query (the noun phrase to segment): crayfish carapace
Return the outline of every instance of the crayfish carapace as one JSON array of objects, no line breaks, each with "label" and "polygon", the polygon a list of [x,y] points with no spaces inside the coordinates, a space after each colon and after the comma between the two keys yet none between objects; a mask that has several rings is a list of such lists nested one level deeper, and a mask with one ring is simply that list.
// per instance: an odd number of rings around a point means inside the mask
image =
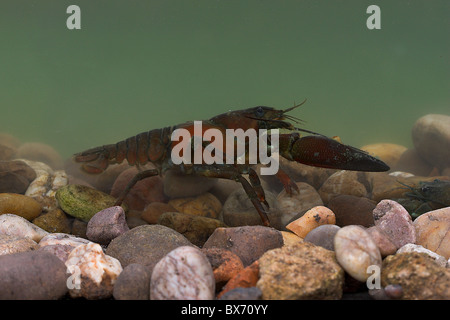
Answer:
[{"label": "crayfish carapace", "polygon": [[[126,159],[130,165],[143,165],[149,162],[155,165],[155,169],[140,171],[129,183],[115,204],[120,205],[129,191],[139,180],[149,177],[162,174],[167,170],[177,170],[183,174],[191,174],[209,177],[230,179],[240,182],[259,214],[264,225],[270,226],[266,211],[262,204],[268,207],[259,178],[249,161],[249,145],[253,141],[234,139],[232,143],[235,150],[238,144],[244,144],[246,152],[240,161],[217,163],[174,163],[171,156],[174,149],[180,141],[173,141],[172,135],[176,129],[184,129],[195,135],[195,122],[188,122],[174,126],[151,130],[126,139],[117,143],[94,148],[74,155],[75,161],[83,163],[82,167],[85,172],[96,174],[103,172],[109,164],[120,163]],[[260,132],[264,129],[270,132],[276,129],[290,132],[278,134],[278,154],[287,159],[312,166],[339,169],[359,171],[386,171],[390,168],[383,162],[356,148],[342,144],[337,141],[311,131],[297,128],[285,119],[297,123],[302,121],[286,113],[302,105],[305,101],[293,107],[283,110],[278,110],[270,107],[260,106],[243,110],[231,111],[201,122],[201,135],[211,128],[219,132],[226,138],[227,130],[255,130],[257,140],[262,139]],[[276,174],[288,192],[298,191],[297,186],[280,168]],[[213,141],[207,142],[203,140],[200,146],[196,145],[196,149],[206,150]],[[298,131],[311,134],[302,138]],[[227,156],[225,147],[223,147],[223,157]],[[189,148],[194,148],[194,144],[189,141]],[[248,173],[249,181],[242,175]],[[274,144],[269,137],[268,145]],[[257,156],[257,163],[261,157]]]}]

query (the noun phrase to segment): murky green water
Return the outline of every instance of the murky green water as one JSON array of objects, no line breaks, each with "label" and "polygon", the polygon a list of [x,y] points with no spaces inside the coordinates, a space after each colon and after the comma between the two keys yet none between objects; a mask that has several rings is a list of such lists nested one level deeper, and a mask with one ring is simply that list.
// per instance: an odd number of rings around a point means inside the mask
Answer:
[{"label": "murky green water", "polygon": [[[32,1],[2,0],[0,4],[0,78],[1,132],[11,133],[24,142],[39,141],[52,145],[64,156],[95,146],[115,142],[144,131],[190,120],[206,119],[228,110],[263,105],[286,107],[307,99],[307,104],[292,113],[306,121],[305,128],[331,136],[338,135],[345,143],[357,146],[377,142],[390,142],[411,146],[410,130],[416,119],[427,113],[450,114],[450,4],[449,0],[417,1],[272,1],[219,1],[215,0],[125,1]],[[67,6],[77,4],[81,10],[81,30],[70,30],[66,28]],[[369,30],[366,26],[367,6],[377,4],[381,10],[381,30]]]}]

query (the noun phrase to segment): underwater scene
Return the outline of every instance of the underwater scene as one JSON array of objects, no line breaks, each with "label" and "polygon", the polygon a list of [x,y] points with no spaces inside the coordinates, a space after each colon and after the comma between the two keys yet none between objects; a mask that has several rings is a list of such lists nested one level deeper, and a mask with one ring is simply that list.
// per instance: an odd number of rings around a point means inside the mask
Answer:
[{"label": "underwater scene", "polygon": [[301,0],[213,0],[59,1],[5,0],[0,2],[0,105],[0,300],[186,300],[247,301],[231,311],[220,305],[178,304],[170,311],[177,315],[275,314],[276,308],[268,300],[450,300],[450,2],[446,0],[361,1]]}]

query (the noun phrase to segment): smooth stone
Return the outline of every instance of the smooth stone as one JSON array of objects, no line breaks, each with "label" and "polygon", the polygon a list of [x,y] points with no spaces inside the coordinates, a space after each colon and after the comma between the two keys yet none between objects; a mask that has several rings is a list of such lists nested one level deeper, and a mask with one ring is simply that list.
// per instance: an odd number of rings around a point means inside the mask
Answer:
[{"label": "smooth stone", "polygon": [[155,266],[151,277],[150,288],[150,300],[210,300],[214,299],[215,291],[215,281],[213,271],[209,262],[205,255],[198,249],[191,246],[183,246],[175,249],[170,252],[159,261]]},{"label": "smooth stone", "polygon": [[42,212],[42,208],[41,204],[32,198],[21,194],[9,193],[0,193],[0,215],[7,213],[14,214],[22,217],[30,221],[37,217]]},{"label": "smooth stone", "polygon": [[303,240],[324,248],[331,251],[334,251],[334,238],[340,227],[336,225],[330,224],[326,224],[317,227],[309,232]]},{"label": "smooth stone", "polygon": [[297,242],[302,242],[303,240],[304,239],[300,237],[294,233],[289,231],[280,231],[282,235],[283,239],[283,244],[285,245],[289,245],[293,244]]},{"label": "smooth stone", "polygon": [[10,161],[0,161],[0,193],[13,193],[24,194],[30,184],[36,177],[36,172],[29,166],[25,162],[18,160],[14,160]]},{"label": "smooth stone", "polygon": [[277,300],[320,299],[339,299],[342,297],[344,280],[344,272],[337,262],[333,252],[307,242],[303,242],[268,251],[259,260],[259,271],[260,277],[257,283],[257,287],[262,291],[262,299]]},{"label": "smooth stone", "polygon": [[56,244],[54,245],[47,245],[40,247],[37,248],[37,251],[41,251],[49,253],[54,255],[59,258],[62,262],[66,262],[71,252],[74,248],[73,246],[67,245]]},{"label": "smooth stone", "polygon": [[233,277],[228,281],[221,291],[217,296],[218,300],[228,292],[233,290],[237,288],[246,288],[255,287],[257,282],[259,278],[259,263],[257,259],[250,265],[246,267],[240,271]]},{"label": "smooth stone", "polygon": [[15,236],[0,234],[0,255],[12,254],[15,253],[31,251],[38,249],[38,244],[34,241],[28,238],[23,238]]},{"label": "smooth stone", "polygon": [[184,236],[172,229],[161,225],[143,225],[134,228],[114,239],[110,242],[106,250],[106,254],[116,258],[120,261],[122,266],[125,267],[132,263],[137,263],[145,266],[150,274],[157,262],[161,259],[168,253],[174,249],[181,246],[194,246]]},{"label": "smooth stone", "polygon": [[33,224],[34,224],[48,232],[53,233],[70,233],[71,229],[71,222],[64,212],[61,209],[57,208],[47,213],[42,214],[33,220]]},{"label": "smooth stone", "polygon": [[23,158],[48,164],[52,168],[56,170],[64,168],[63,161],[61,155],[52,147],[46,144],[35,142],[28,142],[30,143],[25,143],[19,146],[16,153],[16,158]]},{"label": "smooth stone", "polygon": [[387,164],[391,168],[397,164],[402,155],[407,149],[406,147],[401,145],[390,143],[376,143],[374,144],[366,145],[361,147],[360,149],[367,152],[371,155],[381,160]]},{"label": "smooth stone", "polygon": [[392,254],[395,254],[397,250],[398,249],[396,245],[392,243],[389,237],[382,229],[377,226],[373,226],[365,230],[369,233],[369,234],[377,246],[379,250],[382,257],[385,257]]},{"label": "smooth stone", "polygon": [[262,298],[262,293],[260,289],[256,287],[244,288],[240,288],[240,287],[229,291],[223,294],[220,298],[220,300],[261,300]]},{"label": "smooth stone", "polygon": [[142,213],[141,218],[146,222],[151,224],[155,224],[158,222],[158,218],[164,213],[167,212],[176,212],[176,209],[172,206],[166,203],[160,202],[152,202],[145,207]]},{"label": "smooth stone", "polygon": [[353,171],[341,170],[331,175],[323,184],[318,191],[325,205],[326,205],[335,197],[342,194],[351,195],[359,197],[367,197],[368,193],[366,188],[364,184],[359,181],[359,179],[362,179],[363,174]]},{"label": "smooth stone", "polygon": [[450,207],[444,208],[428,212],[415,219],[413,223],[417,236],[417,240],[415,243],[424,247],[448,259],[450,258]]},{"label": "smooth stone", "polygon": [[293,232],[301,238],[305,238],[310,231],[317,227],[321,225],[331,224],[335,224],[336,222],[334,213],[328,208],[323,206],[317,206],[307,211],[302,217],[301,217],[288,224],[285,228]]},{"label": "smooth stone", "polygon": [[24,218],[13,214],[2,214],[0,217],[0,234],[15,236],[24,238],[28,238],[33,240],[38,243],[42,238],[48,234],[48,232],[44,230],[33,224]]},{"label": "smooth stone", "polygon": [[70,296],[74,298],[82,297],[88,299],[104,299],[112,296],[114,284],[117,278],[122,271],[122,267],[119,261],[114,258],[104,254],[100,245],[95,243],[90,243],[81,245],[72,250],[65,263],[68,273],[71,273],[71,280],[69,276],[68,282],[72,280],[69,290]]},{"label": "smooth stone", "polygon": [[72,248],[76,248],[80,245],[88,244],[92,241],[87,240],[87,239],[75,236],[75,235],[63,233],[51,233],[49,234],[48,234],[39,241],[39,246],[41,247],[53,245],[64,245],[71,246]]},{"label": "smooth stone", "polygon": [[113,197],[105,193],[83,185],[67,185],[57,190],[56,195],[59,205],[64,212],[74,217],[87,222],[98,212],[109,207],[114,206],[116,199]]},{"label": "smooth stone", "polygon": [[257,226],[243,226],[241,227],[217,228],[204,244],[203,248],[210,248],[215,247],[227,249],[238,255],[243,262],[244,266],[248,266],[261,257],[263,253],[269,250],[281,247],[283,246],[283,238],[280,231],[269,227]]},{"label": "smooth stone", "polygon": [[170,200],[168,204],[175,208],[178,212],[195,215],[211,218],[219,218],[222,209],[222,205],[220,201],[214,196],[210,193],[204,193],[204,194],[194,197],[179,198]]},{"label": "smooth stone", "polygon": [[[16,148],[13,148],[3,144],[2,144],[0,140],[0,161],[6,161],[12,159],[13,156],[16,152]],[[2,192],[4,192],[3,190]]]},{"label": "smooth stone", "polygon": [[66,278],[66,268],[63,262],[53,255],[45,252],[35,251],[24,252],[0,256],[0,300],[54,300],[62,298],[67,293]]},{"label": "smooth stone", "polygon": [[101,244],[107,244],[113,239],[128,231],[129,228],[126,222],[125,212],[122,207],[118,206],[108,208],[104,209],[96,213],[89,221],[87,226],[86,235],[88,239],[94,242]]},{"label": "smooth stone", "polygon": [[139,264],[130,264],[125,267],[116,280],[113,291],[113,296],[115,300],[149,300],[150,288],[150,277],[145,267]]},{"label": "smooth stone", "polygon": [[422,176],[427,176],[432,172],[433,166],[426,162],[419,154],[416,149],[412,148],[407,150],[403,153],[395,166],[391,166],[392,170],[399,171],[403,171],[411,173],[415,175]]},{"label": "smooth stone", "polygon": [[336,220],[336,225],[343,227],[349,225],[361,225],[365,227],[369,227],[374,225],[374,221],[372,212],[377,203],[367,198],[350,195],[340,195],[330,200],[327,206],[335,214]]},{"label": "smooth stone", "polygon": [[211,218],[178,212],[165,212],[158,218],[158,224],[168,227],[178,232],[187,238],[193,244],[201,247],[208,239],[215,229],[227,226],[219,220]]},{"label": "smooth stone", "polygon": [[353,225],[341,228],[336,234],[334,240],[334,248],[337,261],[348,274],[355,279],[362,282],[366,281],[370,274],[367,271],[368,267],[373,265],[381,267],[382,259],[378,248],[368,233],[361,227]]},{"label": "smooth stone", "polygon": [[375,225],[385,233],[393,244],[398,248],[408,243],[416,243],[416,232],[411,217],[405,208],[398,203],[392,200],[382,200],[377,205],[373,211]]},{"label": "smooth stone", "polygon": [[444,257],[432,251],[427,249],[420,245],[414,244],[407,244],[398,249],[396,253],[415,252],[421,253],[425,253],[433,259],[436,263],[442,267],[446,267],[447,261]]},{"label": "smooth stone", "polygon": [[202,176],[188,175],[181,174],[173,170],[169,170],[165,173],[164,180],[164,194],[171,199],[182,198],[195,197],[206,193],[216,184],[218,179],[214,179]]}]

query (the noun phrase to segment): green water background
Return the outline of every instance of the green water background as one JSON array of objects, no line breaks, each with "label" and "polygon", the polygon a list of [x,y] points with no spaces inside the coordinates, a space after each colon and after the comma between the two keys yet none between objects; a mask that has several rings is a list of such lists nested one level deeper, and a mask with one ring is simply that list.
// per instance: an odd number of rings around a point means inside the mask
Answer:
[{"label": "green water background", "polygon": [[[330,136],[339,135],[344,143],[356,146],[379,142],[396,143],[411,147],[411,127],[418,118],[428,113],[450,114],[450,0],[393,1],[332,0],[304,1],[234,0],[96,1],[1,0],[0,5],[0,131],[12,134],[24,142],[39,141],[53,146],[65,157],[91,147],[116,142],[144,131],[193,120],[206,119],[229,110],[264,105],[284,108],[307,99],[307,104],[291,113],[306,121],[304,128]],[[81,30],[68,30],[66,9],[71,3],[81,7]],[[381,7],[381,30],[368,30],[366,9],[371,3]]]}]

